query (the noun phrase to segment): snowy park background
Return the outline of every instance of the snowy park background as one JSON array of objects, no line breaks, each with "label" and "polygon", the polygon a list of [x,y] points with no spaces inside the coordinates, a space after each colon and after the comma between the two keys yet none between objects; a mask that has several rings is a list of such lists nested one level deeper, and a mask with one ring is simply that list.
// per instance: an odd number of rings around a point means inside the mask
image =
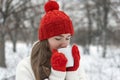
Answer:
[{"label": "snowy park background", "polygon": [[[91,44],[90,50],[90,54],[92,55],[84,55],[83,53],[83,49],[80,45],[79,48],[80,52],[81,50],[81,57],[82,57],[81,61],[81,65],[85,70],[86,74],[88,78],[88,80],[120,80],[120,75],[119,77],[120,73],[120,48],[116,47],[109,47],[107,51],[107,57],[105,58],[101,57],[102,55],[101,56],[102,49],[100,46],[99,50],[100,51],[98,51],[96,46],[92,46]],[[14,80],[15,76],[16,68],[17,64],[24,58],[30,55],[30,53],[32,45],[26,45],[25,43],[21,42],[20,41],[17,45],[17,51],[15,54],[12,50],[12,46],[11,42],[6,42],[6,60],[7,68],[0,68],[0,80]]]},{"label": "snowy park background", "polygon": [[[75,43],[79,45],[79,48],[81,52],[81,67],[83,67],[84,68],[89,80],[120,80],[120,27],[120,0],[57,0],[60,6],[60,9],[69,15],[73,23],[74,28],[75,32],[74,36],[72,39],[71,43]],[[45,13],[44,8],[44,4],[49,0],[0,0],[0,80],[15,80],[15,76],[16,68],[17,64],[24,58],[30,55],[32,45],[37,39],[38,41],[38,28],[40,20],[44,14]]]}]

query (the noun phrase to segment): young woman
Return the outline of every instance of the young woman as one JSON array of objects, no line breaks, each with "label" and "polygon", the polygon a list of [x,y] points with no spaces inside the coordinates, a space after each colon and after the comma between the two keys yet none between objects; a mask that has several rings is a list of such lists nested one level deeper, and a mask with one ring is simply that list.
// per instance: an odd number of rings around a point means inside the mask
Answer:
[{"label": "young woman", "polygon": [[75,45],[72,46],[72,56],[74,61],[74,65],[71,67],[66,67],[66,65],[68,61],[66,57],[63,53],[59,52],[58,53],[58,49],[67,47],[69,45],[71,37],[73,36],[74,32],[72,22],[69,17],[64,12],[59,10],[59,6],[56,1],[50,0],[44,6],[46,13],[41,20],[39,28],[39,40],[34,44],[32,49],[31,56],[24,59],[18,64],[16,72],[16,80],[86,80],[80,67],[80,53],[77,46]]}]

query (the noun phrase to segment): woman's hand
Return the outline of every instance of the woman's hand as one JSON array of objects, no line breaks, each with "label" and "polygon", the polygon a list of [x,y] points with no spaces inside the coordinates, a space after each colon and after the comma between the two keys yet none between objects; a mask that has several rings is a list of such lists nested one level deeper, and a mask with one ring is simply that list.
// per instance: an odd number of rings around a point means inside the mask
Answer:
[{"label": "woman's hand", "polygon": [[72,54],[74,62],[74,63],[73,67],[68,67],[66,70],[66,80],[81,80],[79,78],[78,69],[80,65],[79,62],[80,64],[80,53],[77,46],[75,45],[73,45],[72,50]]},{"label": "woman's hand", "polygon": [[66,71],[66,67],[67,59],[63,53],[59,53],[57,50],[53,50],[52,52],[51,63],[51,67],[55,70],[65,72]]},{"label": "woman's hand", "polygon": [[73,45],[72,50],[72,54],[74,61],[74,66],[73,67],[69,67],[65,70],[70,71],[75,71],[79,68],[80,64],[79,66],[80,60],[80,53],[77,46],[75,45]]},{"label": "woman's hand", "polygon": [[53,50],[51,60],[51,72],[49,78],[49,80],[65,80],[66,74],[66,66],[67,60],[64,54],[60,53],[56,50]]}]

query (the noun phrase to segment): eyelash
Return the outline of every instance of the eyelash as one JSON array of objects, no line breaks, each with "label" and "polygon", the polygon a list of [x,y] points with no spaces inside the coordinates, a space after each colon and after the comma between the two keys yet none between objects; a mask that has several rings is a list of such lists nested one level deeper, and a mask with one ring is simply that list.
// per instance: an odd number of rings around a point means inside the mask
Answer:
[{"label": "eyelash", "polygon": [[72,38],[70,37],[68,38],[66,38],[66,40],[70,40]]},{"label": "eyelash", "polygon": [[62,39],[59,38],[54,38],[59,41],[60,40]]},{"label": "eyelash", "polygon": [[[63,38],[54,38],[59,41],[60,40]],[[70,40],[72,38],[70,37],[68,38],[66,38],[66,40]]]}]

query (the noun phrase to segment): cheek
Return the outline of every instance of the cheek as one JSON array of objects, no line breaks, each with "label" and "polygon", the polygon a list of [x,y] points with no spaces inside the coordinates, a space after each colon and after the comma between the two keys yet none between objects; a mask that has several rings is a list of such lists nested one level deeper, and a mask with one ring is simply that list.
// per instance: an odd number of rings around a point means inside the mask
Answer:
[{"label": "cheek", "polygon": [[49,41],[50,49],[52,50],[53,49],[57,49],[59,47],[59,43],[58,43],[55,41]]},{"label": "cheek", "polygon": [[51,46],[51,49],[57,49],[58,48],[58,44],[54,44],[54,42]]}]

